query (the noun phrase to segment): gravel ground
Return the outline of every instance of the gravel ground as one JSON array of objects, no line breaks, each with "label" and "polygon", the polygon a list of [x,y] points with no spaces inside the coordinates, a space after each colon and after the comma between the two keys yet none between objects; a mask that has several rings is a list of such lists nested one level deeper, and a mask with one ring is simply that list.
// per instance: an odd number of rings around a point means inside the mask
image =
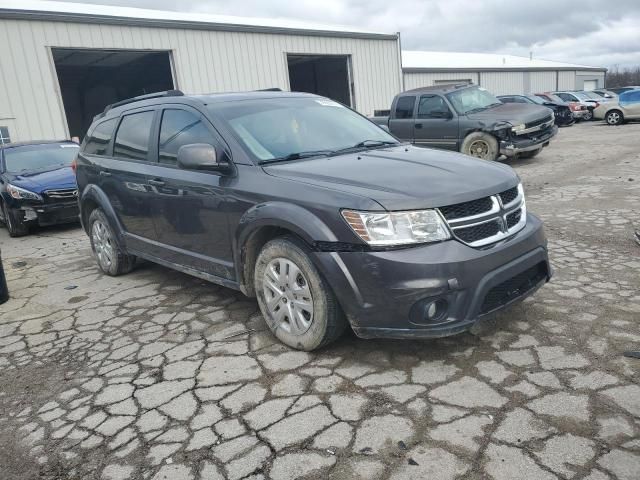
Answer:
[{"label": "gravel ground", "polygon": [[0,308],[0,479],[151,479],[156,480],[268,478],[393,479],[542,479],[637,480],[640,476],[640,360],[622,357],[623,350],[640,349],[640,248],[632,240],[633,222],[640,224],[640,124],[611,127],[593,123],[562,129],[553,144],[534,160],[512,162],[524,181],[528,206],[545,220],[556,277],[533,297],[482,326],[477,335],[465,334],[437,341],[363,341],[350,334],[319,353],[292,352],[276,342],[264,327],[255,302],[235,292],[150,264],[142,264],[130,275],[112,278],[100,274],[90,254],[88,239],[78,227],[44,229],[24,239],[10,239],[2,229],[0,239],[12,299]]}]

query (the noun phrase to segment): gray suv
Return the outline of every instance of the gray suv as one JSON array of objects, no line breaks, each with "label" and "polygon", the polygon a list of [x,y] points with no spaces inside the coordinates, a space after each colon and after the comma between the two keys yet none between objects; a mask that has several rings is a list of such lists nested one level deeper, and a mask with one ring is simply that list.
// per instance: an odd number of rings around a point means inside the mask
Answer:
[{"label": "gray suv", "polygon": [[401,142],[361,115],[327,98],[301,93],[261,92],[192,96],[172,91],[136,98],[113,105],[95,119],[81,147],[75,166],[80,196],[81,218],[99,266],[109,276],[127,273],[139,257],[256,297],[268,328],[285,344],[301,350],[314,350],[338,338],[349,324],[359,337],[429,338],[451,335],[469,329],[477,320],[529,295],[552,275],[541,221],[527,211],[521,183],[511,167],[458,154],[419,148]]}]

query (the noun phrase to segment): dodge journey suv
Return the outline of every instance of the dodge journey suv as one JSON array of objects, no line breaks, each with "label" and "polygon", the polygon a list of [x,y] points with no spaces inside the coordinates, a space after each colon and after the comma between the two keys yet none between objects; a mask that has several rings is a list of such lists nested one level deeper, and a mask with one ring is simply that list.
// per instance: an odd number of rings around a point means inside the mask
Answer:
[{"label": "dodge journey suv", "polygon": [[296,349],[314,350],[338,338],[348,324],[359,337],[425,338],[446,336],[465,331],[481,318],[527,296],[549,279],[551,273],[541,220],[528,212],[520,179],[510,167],[456,153],[415,147],[401,142],[363,116],[332,100],[309,94],[271,91],[194,96],[172,91],[134,98],[108,107],[94,119],[75,163],[82,219],[99,267],[110,276],[130,272],[137,257],[240,291],[257,300],[268,328],[284,343]]}]

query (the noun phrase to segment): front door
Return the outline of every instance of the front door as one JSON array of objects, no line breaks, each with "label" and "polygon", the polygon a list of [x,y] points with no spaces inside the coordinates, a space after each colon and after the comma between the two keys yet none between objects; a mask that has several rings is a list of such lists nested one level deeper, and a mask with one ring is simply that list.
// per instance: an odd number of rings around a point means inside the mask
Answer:
[{"label": "front door", "polygon": [[416,115],[414,136],[416,145],[427,147],[431,147],[458,150],[458,117],[454,115],[445,100],[441,96],[428,94],[420,96]]},{"label": "front door", "polygon": [[225,147],[208,120],[196,110],[182,105],[164,109],[160,121],[155,153],[158,162],[149,170],[149,183],[152,187],[155,211],[154,218],[163,260],[192,268],[219,277],[231,279],[235,277],[225,206],[225,185],[233,179],[218,172],[201,170],[195,171],[178,168],[177,155],[180,146],[197,143],[213,144],[219,152]]}]

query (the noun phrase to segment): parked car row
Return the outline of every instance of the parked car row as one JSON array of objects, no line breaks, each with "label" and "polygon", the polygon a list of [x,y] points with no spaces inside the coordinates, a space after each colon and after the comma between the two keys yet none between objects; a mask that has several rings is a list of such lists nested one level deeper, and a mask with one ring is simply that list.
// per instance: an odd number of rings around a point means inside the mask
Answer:
[{"label": "parked car row", "polygon": [[542,105],[550,109],[554,112],[555,124],[559,126],[569,126],[575,124],[576,118],[573,114],[569,104],[559,100],[554,101],[537,95],[533,95],[504,95],[496,97],[504,103],[520,103]]}]

